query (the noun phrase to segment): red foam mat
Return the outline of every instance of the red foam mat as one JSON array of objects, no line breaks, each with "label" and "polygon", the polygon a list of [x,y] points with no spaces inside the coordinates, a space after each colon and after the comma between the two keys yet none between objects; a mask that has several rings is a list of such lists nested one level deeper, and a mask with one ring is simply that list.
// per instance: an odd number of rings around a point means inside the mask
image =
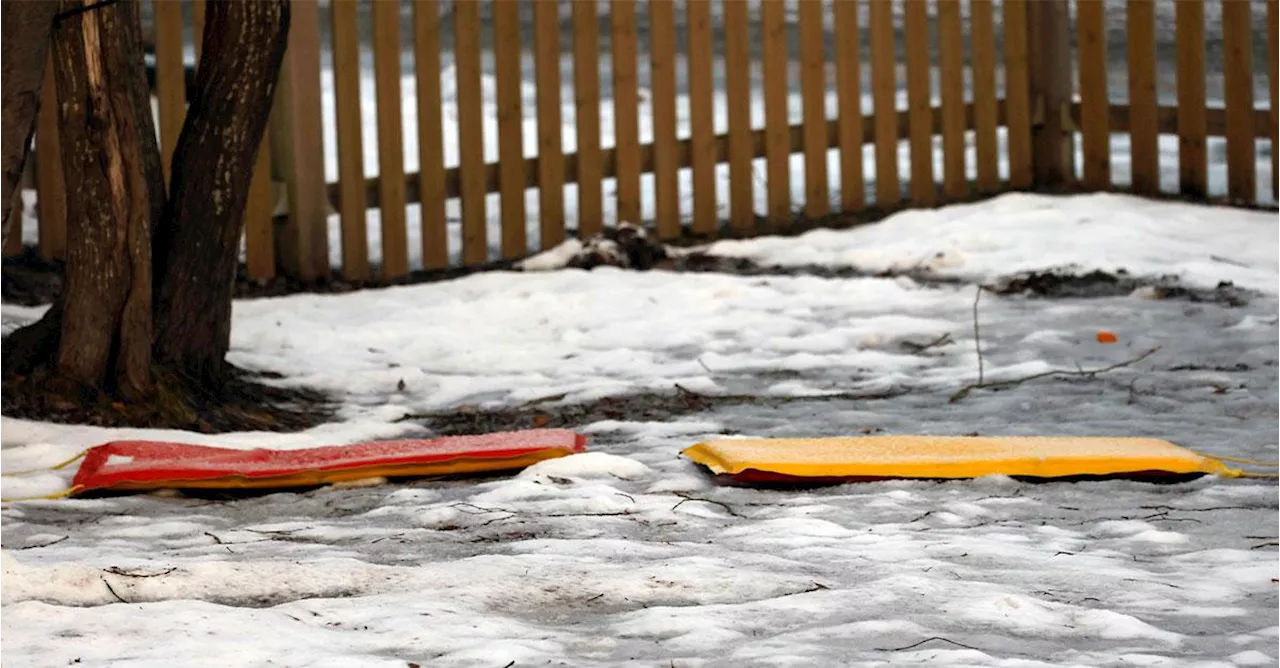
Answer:
[{"label": "red foam mat", "polygon": [[117,441],[89,449],[71,485],[76,493],[106,490],[142,490],[164,488],[252,488],[289,487],[332,483],[372,477],[451,475],[520,469],[538,461],[584,451],[587,438],[570,430],[546,429],[417,440],[381,441],[290,450],[253,449],[247,450],[154,441]]}]

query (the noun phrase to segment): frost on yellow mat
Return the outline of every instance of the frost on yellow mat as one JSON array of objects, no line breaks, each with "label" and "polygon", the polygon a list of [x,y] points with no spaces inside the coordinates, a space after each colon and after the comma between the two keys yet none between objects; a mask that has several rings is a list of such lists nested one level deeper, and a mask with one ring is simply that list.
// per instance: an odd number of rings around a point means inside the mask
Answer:
[{"label": "frost on yellow mat", "polygon": [[823,481],[894,478],[970,478],[993,474],[1042,478],[1142,475],[1147,476],[1184,476],[1213,473],[1228,474],[1232,472],[1220,462],[1163,440],[1144,438],[1078,437],[962,437],[907,435],[794,439],[723,439],[698,443],[681,453],[715,473],[748,482]]}]

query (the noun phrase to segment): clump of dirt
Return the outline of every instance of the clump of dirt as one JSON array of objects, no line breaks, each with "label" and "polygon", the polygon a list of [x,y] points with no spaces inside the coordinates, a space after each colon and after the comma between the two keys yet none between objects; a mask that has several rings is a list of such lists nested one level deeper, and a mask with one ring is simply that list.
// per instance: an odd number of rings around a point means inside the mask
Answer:
[{"label": "clump of dirt", "polygon": [[405,416],[402,421],[421,423],[428,430],[439,435],[468,435],[537,428],[561,428],[574,429],[590,423],[609,420],[648,421],[668,421],[681,416],[713,410],[720,407],[738,405],[776,405],[800,401],[820,402],[841,400],[852,401],[866,401],[892,398],[906,393],[900,390],[869,394],[847,393],[802,397],[764,397],[749,395],[705,395],[676,385],[672,393],[649,392],[603,398],[581,403],[567,404],[557,403],[563,396],[551,397],[514,407],[481,408],[472,406],[448,411]]},{"label": "clump of dirt", "polygon": [[1249,292],[1239,288],[1229,281],[1223,281],[1213,288],[1199,288],[1183,285],[1176,276],[1136,277],[1122,269],[1112,273],[1096,270],[1082,274],[1056,271],[1028,272],[1001,279],[991,290],[996,294],[1004,295],[1027,294],[1048,298],[1089,298],[1125,296],[1144,289],[1147,297],[1155,299],[1184,299],[1191,302],[1212,303],[1230,307],[1241,307],[1248,304]]},{"label": "clump of dirt", "polygon": [[314,390],[270,386],[259,381],[265,377],[234,369],[220,389],[203,389],[158,371],[157,386],[154,398],[144,402],[124,403],[98,393],[71,390],[58,391],[42,369],[25,376],[6,369],[3,374],[0,410],[5,416],[61,423],[116,427],[172,428],[205,433],[222,433],[236,431],[299,431],[325,423],[333,416],[336,404],[328,397]]}]

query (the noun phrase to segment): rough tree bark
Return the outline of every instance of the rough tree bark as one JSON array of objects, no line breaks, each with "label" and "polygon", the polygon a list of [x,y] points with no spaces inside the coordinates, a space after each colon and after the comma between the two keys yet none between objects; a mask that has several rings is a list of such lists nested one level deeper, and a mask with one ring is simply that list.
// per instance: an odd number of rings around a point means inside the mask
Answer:
[{"label": "rough tree bark", "polygon": [[63,0],[55,3],[65,17],[54,30],[53,48],[69,220],[67,264],[62,294],[41,320],[4,338],[5,406],[13,414],[34,417],[200,428],[276,428],[307,424],[319,413],[263,414],[263,401],[301,399],[306,393],[282,393],[236,381],[225,357],[229,344],[232,289],[250,180],[265,129],[287,40],[290,0],[208,0],[202,61],[174,157],[170,195],[166,198],[143,57],[137,1]]},{"label": "rough tree bark", "polygon": [[245,207],[254,163],[267,126],[276,83],[288,39],[289,0],[247,2],[224,0],[209,2],[205,19],[202,55],[186,121],[174,152],[169,202],[155,240],[157,334],[155,352],[158,361],[204,383],[219,384],[227,368],[224,359],[229,348],[232,293]]},{"label": "rough tree bark", "polygon": [[[67,259],[56,367],[58,379],[86,388],[104,388],[127,400],[144,398],[151,391],[152,295],[151,237],[153,193],[163,193],[163,183],[148,181],[148,161],[155,161],[154,133],[146,87],[135,2],[122,2],[68,16],[55,30],[53,46],[63,150],[62,161],[67,183],[73,186],[67,197],[68,231]],[[84,7],[80,0],[62,0],[63,11]],[[152,139],[149,153],[146,138]]]},{"label": "rough tree bark", "polygon": [[18,187],[30,152],[30,143],[35,130],[44,70],[54,17],[59,6],[56,2],[11,2],[0,2],[0,23],[3,27],[4,56],[0,63],[0,141],[3,145],[3,190],[0,194],[0,204],[3,208],[3,240],[7,242],[16,219],[11,214],[20,192]]}]

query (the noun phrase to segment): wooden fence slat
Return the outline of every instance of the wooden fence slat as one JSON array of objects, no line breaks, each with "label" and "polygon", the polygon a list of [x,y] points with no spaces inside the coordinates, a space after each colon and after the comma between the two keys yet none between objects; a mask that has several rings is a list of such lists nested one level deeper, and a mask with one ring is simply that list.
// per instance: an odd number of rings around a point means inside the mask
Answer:
[{"label": "wooden fence slat", "polygon": [[185,69],[183,56],[184,44],[183,36],[182,3],[161,1],[153,4],[155,28],[155,72],[162,169],[166,184],[170,181],[173,155],[186,113]]},{"label": "wooden fence slat", "polygon": [[320,20],[318,3],[306,0],[291,0],[289,47],[285,53],[272,110],[270,138],[274,166],[283,176],[288,191],[289,213],[286,224],[279,230],[277,258],[287,274],[306,282],[330,274],[327,219],[329,207],[325,174],[318,166],[324,164],[324,148],[321,93]]},{"label": "wooden fence slat", "polygon": [[614,131],[618,170],[615,180],[619,222],[641,223],[640,212],[640,186],[639,143],[637,109],[639,104],[637,73],[638,56],[637,49],[637,21],[635,0],[612,0],[610,7],[612,46],[611,57],[613,80]]},{"label": "wooden fence slat", "polygon": [[792,217],[789,168],[790,146],[788,139],[788,82],[787,29],[784,0],[761,0],[760,18],[761,28],[761,49],[765,119],[768,217],[772,226],[789,224]]},{"label": "wooden fence slat", "polygon": [[688,71],[691,137],[693,141],[692,170],[693,211],[692,228],[696,234],[713,234],[718,226],[715,168],[715,134],[713,118],[713,92],[712,69],[713,63],[710,0],[688,0],[687,7],[688,36],[686,64]]},{"label": "wooden fence slat", "polygon": [[[674,0],[650,0],[650,42],[653,135],[655,212],[657,234],[662,240],[679,236],[681,229],[679,209],[678,169],[677,165],[676,60]],[[737,3],[729,3],[725,8],[727,17]]]},{"label": "wooden fence slat", "polygon": [[496,2],[491,5],[493,13],[493,38],[496,72],[499,160],[501,233],[501,254],[504,259],[524,257],[528,252],[526,225],[525,188],[526,175],[524,170],[523,149],[521,82],[520,2]]},{"label": "wooden fence slat", "polygon": [[389,178],[381,178],[380,212],[382,261],[381,274],[382,278],[394,278],[408,273],[408,254],[403,152],[403,126],[400,89],[401,83],[399,20],[399,2],[374,2],[372,9],[379,172]]},{"label": "wooden fence slat", "polygon": [[872,85],[876,134],[875,147],[876,181],[876,205],[881,208],[896,205],[901,199],[897,158],[896,87],[896,57],[891,3],[874,0],[870,4],[869,24],[871,47]]},{"label": "wooden fence slat", "polygon": [[1160,191],[1157,119],[1158,97],[1156,75],[1156,48],[1154,0],[1129,0],[1127,7],[1127,42],[1129,73],[1129,91],[1132,179],[1132,186],[1135,192],[1150,195]]},{"label": "wooden fence slat", "polygon": [[572,5],[576,124],[577,131],[578,236],[583,239],[599,233],[603,230],[602,195],[602,178],[600,115],[598,22],[597,9],[595,2],[574,2]]},{"label": "wooden fence slat", "polygon": [[975,147],[977,166],[977,189],[985,193],[996,192],[1000,187],[997,131],[996,46],[994,30],[994,8],[991,0],[970,0],[970,46],[972,63],[973,95],[975,114]]},{"label": "wooden fence slat", "polygon": [[802,100],[805,177],[805,214],[812,219],[827,215],[830,209],[827,165],[825,99],[826,84],[824,42],[824,7],[821,1],[799,2],[800,75]]},{"label": "wooden fence slat", "polygon": [[488,258],[484,147],[482,115],[480,18],[478,2],[458,2],[454,7],[455,62],[458,116],[459,168],[459,192],[461,209],[462,241],[462,259],[464,266],[484,263]]},{"label": "wooden fence slat", "polygon": [[1204,198],[1207,194],[1206,111],[1205,33],[1204,0],[1180,0],[1175,4],[1176,42],[1179,46],[1176,51],[1179,152],[1179,192],[1194,198]]},{"label": "wooden fence slat", "polygon": [[561,111],[560,32],[558,3],[534,2],[534,37],[538,146],[538,161],[537,176],[539,189],[540,248],[546,250],[563,242],[565,237],[564,204],[564,172]]},{"label": "wooden fence slat", "polygon": [[367,203],[362,186],[364,176],[362,131],[363,123],[361,106],[358,17],[358,5],[356,0],[333,0],[330,9],[337,139],[338,183],[342,194],[340,207],[342,271],[346,279],[365,280],[369,278],[367,226]]},{"label": "wooden fence slat", "polygon": [[862,118],[860,43],[858,20],[859,3],[852,0],[839,0],[833,3],[834,27],[836,36],[836,60],[837,94],[839,106],[839,142],[841,173],[841,207],[846,213],[861,210],[865,205],[862,140],[861,136]]},{"label": "wooden fence slat", "polygon": [[1105,9],[1103,0],[1080,0],[1077,4],[1077,23],[1079,51],[1079,93],[1082,107],[1081,132],[1083,151],[1083,185],[1090,189],[1105,189],[1111,187],[1110,156],[1110,133],[1108,119],[1109,98],[1106,65],[1106,42]]},{"label": "wooden fence slat", "polygon": [[1069,111],[1074,97],[1072,54],[1071,0],[1033,0],[1027,4],[1029,88],[1033,121],[1031,128],[1032,148],[1031,153],[1034,184],[1039,188],[1060,189],[1073,186],[1077,180],[1075,164],[1075,127],[1069,123]]},{"label": "wooden fence slat", "polygon": [[936,186],[933,168],[933,148],[930,46],[931,38],[927,3],[922,0],[915,0],[905,3],[904,29],[908,102],[908,113],[910,121],[910,196],[913,203],[923,207],[933,206],[936,202]]},{"label": "wooden fence slat", "polygon": [[441,67],[439,29],[440,13],[438,0],[418,0],[414,6],[415,69],[417,92],[417,114],[419,145],[419,165],[418,183],[420,192],[421,232],[421,250],[424,269],[444,269],[449,263],[443,145],[443,122],[441,108]]},{"label": "wooden fence slat", "polygon": [[728,144],[730,224],[735,230],[746,231],[755,228],[754,193],[754,175],[752,171],[751,127],[750,38],[747,2],[727,2],[724,6],[726,100],[728,116]]},{"label": "wooden fence slat", "polygon": [[247,273],[250,279],[261,281],[276,275],[273,213],[274,207],[272,185],[270,139],[264,136],[256,158],[244,215],[244,237]]},{"label": "wooden fence slat", "polygon": [[938,4],[938,19],[941,97],[943,117],[943,191],[949,199],[961,199],[968,196],[969,185],[966,173],[965,146],[965,112],[964,51],[963,22],[960,1],[944,1]]},{"label": "wooden fence slat", "polygon": [[1003,22],[1006,124],[1006,132],[1009,167],[1009,185],[1014,188],[1028,188],[1033,182],[1033,168],[1031,152],[1031,126],[1028,51],[1028,21],[1026,0],[1004,0],[1002,16]]},{"label": "wooden fence slat", "polygon": [[[38,255],[45,260],[63,260],[66,256],[67,229],[66,190],[61,158],[61,142],[58,127],[58,109],[52,50],[51,48],[44,70],[35,141],[38,220]],[[15,229],[16,236],[21,236],[21,229]]]},{"label": "wooden fence slat", "polygon": [[1256,199],[1256,158],[1252,117],[1254,109],[1251,19],[1251,2],[1229,1],[1223,3],[1223,32],[1224,54],[1223,62],[1225,95],[1228,195],[1232,201],[1253,203]]},{"label": "wooden fence slat", "polygon": [[1270,98],[1270,135],[1272,163],[1272,199],[1280,198],[1280,146],[1278,146],[1278,128],[1280,128],[1280,100],[1278,100],[1278,79],[1280,79],[1280,22],[1280,12],[1277,0],[1268,0],[1267,9],[1269,68]]}]

